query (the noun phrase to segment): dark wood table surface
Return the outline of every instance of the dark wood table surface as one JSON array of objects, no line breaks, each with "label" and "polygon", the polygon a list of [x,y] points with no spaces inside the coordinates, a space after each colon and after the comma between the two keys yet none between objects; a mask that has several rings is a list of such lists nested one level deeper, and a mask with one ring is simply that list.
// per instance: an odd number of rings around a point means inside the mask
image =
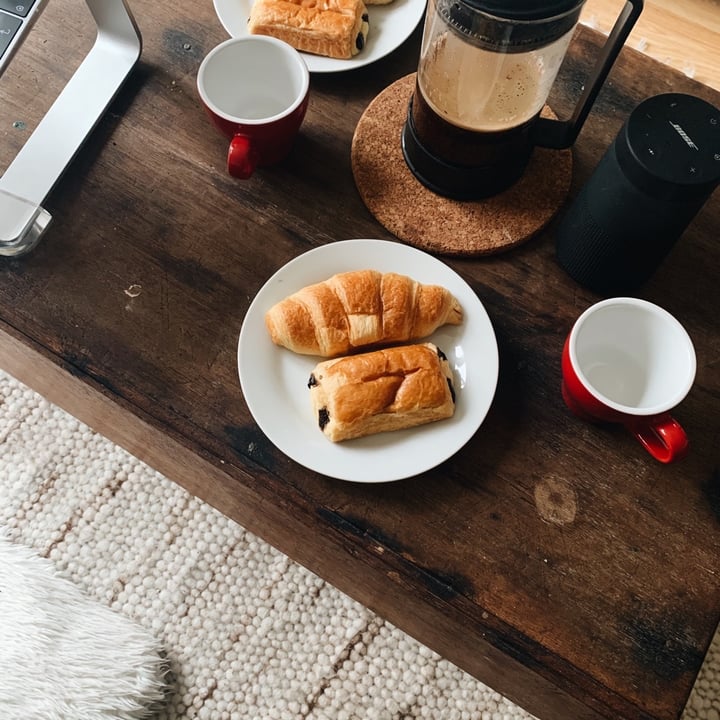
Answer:
[{"label": "dark wood table surface", "polygon": [[[347,593],[544,720],[670,720],[680,716],[717,625],[720,609],[720,323],[720,196],[711,198],[641,295],[664,306],[683,322],[697,347],[697,382],[676,413],[692,438],[691,456],[672,467],[654,462],[625,431],[580,423],[565,409],[559,393],[561,346],[576,315],[599,298],[577,286],[555,262],[553,227],[510,253],[486,259],[447,260],[478,294],[493,321],[500,352],[500,377],[494,402],[483,426],[460,452],[429,473],[395,483],[355,484],[320,476],[290,461],[259,431],[241,395],[236,364],[238,333],[251,300],[273,271],[306,250],[346,238],[393,238],[369,213],[357,194],[349,163],[353,131],[366,106],[386,85],[416,69],[420,32],[387,58],[354,72],[312,76],[312,102],[300,137],[289,161],[246,182],[232,180],[224,170],[225,141],[210,130],[195,94],[195,76],[203,55],[226,37],[210,3],[133,1],[131,7],[145,39],[142,61],[46,203],[55,220],[39,246],[26,257],[0,260],[0,366]],[[90,45],[92,25],[81,2],[53,0],[0,85],[0,165],[5,168]],[[671,90],[689,92],[720,105],[718,94],[631,50],[624,51],[574,148],[576,193],[633,107],[647,96]],[[590,30],[580,30],[552,95],[552,105],[562,115],[571,108],[602,39]]]}]

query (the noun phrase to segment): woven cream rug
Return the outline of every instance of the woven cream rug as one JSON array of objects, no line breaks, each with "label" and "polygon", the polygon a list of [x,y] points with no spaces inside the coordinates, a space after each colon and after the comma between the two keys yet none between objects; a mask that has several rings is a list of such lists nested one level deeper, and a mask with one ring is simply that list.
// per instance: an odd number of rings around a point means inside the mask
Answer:
[{"label": "woven cream rug", "polygon": [[[168,700],[158,719],[247,720],[392,720],[424,718],[435,720],[527,720],[532,717],[315,576],[11,378],[0,373],[0,525],[12,541],[28,546],[47,559],[88,597],[145,628],[164,648],[171,670]],[[720,636],[713,645],[683,719],[720,720]]]}]

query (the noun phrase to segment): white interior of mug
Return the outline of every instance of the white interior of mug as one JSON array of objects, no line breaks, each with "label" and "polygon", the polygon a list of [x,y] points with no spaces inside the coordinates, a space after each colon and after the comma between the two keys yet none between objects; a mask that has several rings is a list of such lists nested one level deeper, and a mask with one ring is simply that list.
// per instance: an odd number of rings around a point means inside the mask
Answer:
[{"label": "white interior of mug", "polygon": [[607,406],[625,413],[637,415],[651,415],[670,410],[686,396],[694,381],[696,369],[696,358],[692,341],[683,327],[671,314],[654,304],[635,298],[612,298],[591,306],[578,319],[571,332],[569,348],[571,361],[578,376],[588,391]]},{"label": "white interior of mug", "polygon": [[291,113],[300,105],[308,91],[309,83],[309,73],[304,61],[298,52],[288,44],[274,38],[262,36],[251,36],[227,40],[210,51],[201,64],[197,79],[198,91],[204,103],[216,114],[230,121],[247,124],[259,124],[273,121]]}]

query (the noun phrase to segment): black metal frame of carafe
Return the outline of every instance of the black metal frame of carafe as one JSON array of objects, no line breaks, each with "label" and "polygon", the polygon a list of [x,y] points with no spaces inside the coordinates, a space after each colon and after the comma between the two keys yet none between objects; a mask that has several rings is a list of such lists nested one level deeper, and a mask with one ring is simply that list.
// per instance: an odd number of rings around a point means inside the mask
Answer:
[{"label": "black metal frame of carafe", "polygon": [[408,168],[419,181],[433,192],[439,195],[462,201],[479,200],[496,195],[508,189],[522,177],[534,147],[561,149],[570,147],[575,141],[599,92],[603,85],[622,46],[642,11],[644,0],[626,0],[596,63],[591,82],[587,83],[571,118],[566,121],[537,117],[517,128],[517,145],[501,162],[484,165],[463,165],[449,162],[433,153],[422,143],[412,118],[412,96],[409,103],[407,117],[402,130],[401,141],[403,155]]},{"label": "black metal frame of carafe", "polygon": [[[403,155],[410,170],[419,181],[434,193],[452,199],[464,201],[481,199],[495,195],[510,187],[522,176],[533,148],[527,140],[517,143],[518,153],[501,165],[470,166],[451,163],[433,154],[423,145],[418,136],[412,116],[412,97],[409,104],[407,118],[402,130],[401,141]],[[518,136],[527,134],[528,123],[518,130]]]}]

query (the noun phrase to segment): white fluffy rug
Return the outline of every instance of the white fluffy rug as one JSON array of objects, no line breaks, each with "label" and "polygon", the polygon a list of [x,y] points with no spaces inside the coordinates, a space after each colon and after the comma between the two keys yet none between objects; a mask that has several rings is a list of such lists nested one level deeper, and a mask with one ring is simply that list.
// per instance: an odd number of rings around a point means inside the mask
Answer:
[{"label": "white fluffy rug", "polygon": [[[48,559],[88,597],[141,626],[160,642],[171,666],[170,693],[158,719],[259,720],[390,720],[400,718],[443,720],[529,720],[529,715],[181,489],[7,376],[0,374],[0,523],[13,541],[29,546]],[[683,720],[720,720],[720,636],[713,645]],[[0,695],[0,718],[11,718],[7,699]],[[27,715],[35,720],[57,717],[48,713]],[[77,720],[78,715],[59,713],[63,720]]]},{"label": "white fluffy rug", "polygon": [[103,605],[86,597],[77,586],[59,575],[53,564],[26,547],[14,544],[0,533],[0,702],[3,720],[25,720],[32,718],[87,720],[134,720],[152,717],[152,708],[163,700],[163,662],[158,650],[159,645],[146,630]]}]

